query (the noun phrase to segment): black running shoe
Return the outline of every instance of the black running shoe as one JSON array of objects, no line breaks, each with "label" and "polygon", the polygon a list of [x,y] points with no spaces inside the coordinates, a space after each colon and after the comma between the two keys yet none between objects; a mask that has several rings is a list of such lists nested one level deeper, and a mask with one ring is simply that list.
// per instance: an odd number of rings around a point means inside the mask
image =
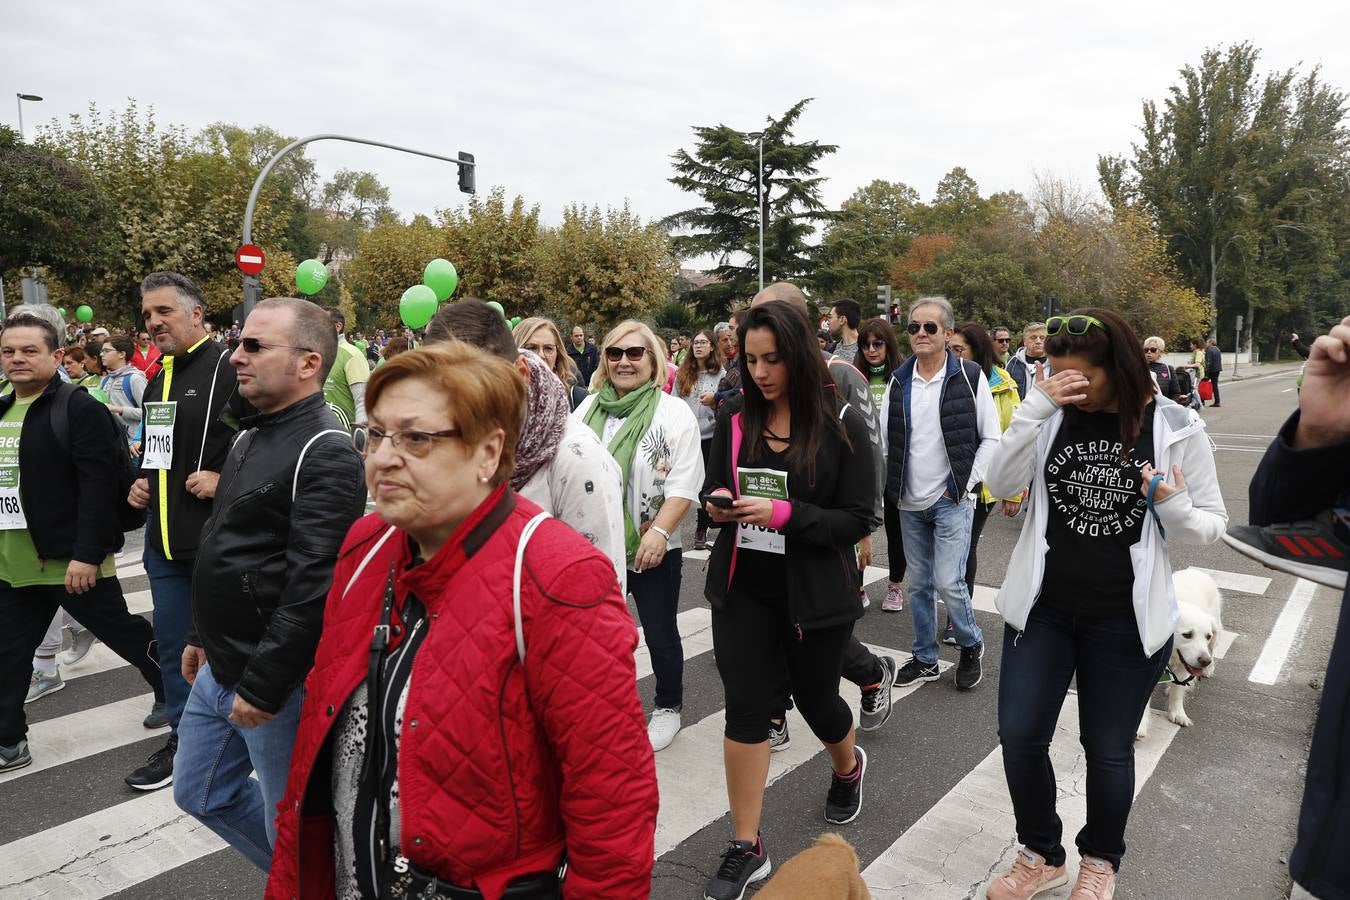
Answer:
[{"label": "black running shoe", "polygon": [[146,764],[135,770],[124,779],[128,786],[141,791],[153,791],[169,785],[173,782],[173,765],[178,742],[177,735],[171,735],[164,746],[150,755]]},{"label": "black running shoe", "polygon": [[984,646],[982,642],[971,647],[964,647],[960,649],[960,656],[954,680],[957,688],[961,690],[970,690],[979,684],[982,679],[982,667],[981,662],[984,650]]},{"label": "black running shoe", "polygon": [[878,659],[882,673],[881,681],[876,686],[862,689],[860,708],[860,728],[867,733],[878,729],[888,720],[892,709],[891,696],[897,673],[899,663],[891,656],[883,656]]},{"label": "black running shoe", "polygon": [[939,667],[936,662],[929,664],[923,663],[916,658],[912,658],[900,668],[895,680],[895,686],[900,687],[908,686],[918,682],[929,682],[938,680],[940,673]]},{"label": "black running shoe", "polygon": [[742,900],[749,884],[763,880],[769,876],[772,866],[761,837],[757,842],[731,840],[727,849],[722,855],[722,861],[716,874],[709,880],[704,893],[705,900]]},{"label": "black running shoe", "polygon": [[845,778],[831,771],[831,784],[826,799],[825,818],[828,823],[839,825],[849,823],[857,817],[862,807],[862,788],[866,773],[867,757],[862,747],[855,745],[855,755],[857,762],[856,777]]},{"label": "black running shoe", "polygon": [[31,765],[32,759],[26,740],[21,739],[14,745],[6,746],[0,744],[0,772],[14,771]]},{"label": "black running shoe", "polygon": [[1273,569],[1295,575],[1329,587],[1344,590],[1350,570],[1350,547],[1337,532],[1338,512],[1330,509],[1313,519],[1266,526],[1231,526],[1224,536],[1225,542],[1236,551]]}]

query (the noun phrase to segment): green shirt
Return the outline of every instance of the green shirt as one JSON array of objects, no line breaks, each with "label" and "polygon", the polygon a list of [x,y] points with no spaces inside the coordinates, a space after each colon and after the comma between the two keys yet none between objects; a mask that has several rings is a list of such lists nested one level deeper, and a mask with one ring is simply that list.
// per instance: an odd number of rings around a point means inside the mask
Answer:
[{"label": "green shirt", "polygon": [[356,422],[355,399],[350,385],[366,383],[370,377],[370,368],[364,353],[346,340],[344,336],[339,336],[336,359],[324,386],[324,394],[326,402],[338,408],[345,417],[347,422],[352,424]]},{"label": "green shirt", "polygon": [[[11,530],[0,530],[0,580],[15,588],[43,585],[64,585],[69,559],[40,560],[29,533],[26,529]],[[15,403],[0,419],[0,470],[12,467],[17,472],[19,463],[19,445],[24,417],[38,395],[26,399],[16,398]],[[110,553],[100,566],[98,578],[115,576],[115,559]]]}]

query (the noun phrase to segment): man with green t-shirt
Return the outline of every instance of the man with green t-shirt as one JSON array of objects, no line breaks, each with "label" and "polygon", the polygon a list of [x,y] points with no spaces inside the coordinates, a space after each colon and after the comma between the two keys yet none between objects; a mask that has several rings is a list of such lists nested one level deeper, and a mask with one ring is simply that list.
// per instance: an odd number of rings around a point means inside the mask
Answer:
[{"label": "man with green t-shirt", "polygon": [[323,392],[326,401],[338,414],[347,428],[366,423],[364,400],[365,387],[370,377],[370,366],[363,351],[345,339],[345,318],[340,310],[332,309],[329,313],[335,328],[338,340],[338,351],[336,360],[324,385]]},{"label": "man with green t-shirt", "polygon": [[15,391],[0,398],[0,624],[0,764],[0,773],[31,765],[23,703],[33,680],[31,662],[56,612],[63,607],[112,650],[140,671],[159,703],[165,699],[152,628],[146,620],[130,613],[115,573],[114,554],[124,544],[118,514],[126,449],[123,433],[102,403],[85,392],[64,384],[56,375],[63,359],[62,335],[48,319],[21,307],[5,321],[0,336],[0,364]]}]

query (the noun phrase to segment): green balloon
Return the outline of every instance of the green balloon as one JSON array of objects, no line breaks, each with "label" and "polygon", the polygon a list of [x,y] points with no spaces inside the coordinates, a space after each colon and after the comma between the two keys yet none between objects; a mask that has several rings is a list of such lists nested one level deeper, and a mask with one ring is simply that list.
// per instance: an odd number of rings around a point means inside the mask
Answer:
[{"label": "green balloon", "polygon": [[424,271],[424,285],[432,289],[438,302],[448,299],[456,290],[458,282],[458,274],[453,264],[442,258],[436,258],[429,262]]},{"label": "green balloon", "polygon": [[312,295],[319,292],[326,285],[328,278],[328,272],[323,263],[316,259],[309,259],[300,263],[297,267],[295,275],[295,281],[300,292],[306,295]]},{"label": "green balloon", "polygon": [[60,307],[58,310],[59,313],[64,319],[67,315],[67,309],[64,307]]},{"label": "green balloon", "polygon": [[493,309],[501,315],[505,319],[506,317],[504,308],[500,302],[496,301],[489,301],[485,304],[489,307]]},{"label": "green balloon", "polygon": [[79,322],[86,323],[92,321],[93,315],[93,311],[90,306],[82,304],[76,309],[76,317]]},{"label": "green balloon", "polygon": [[409,328],[416,329],[424,327],[436,313],[437,301],[435,291],[426,284],[412,286],[405,291],[400,300],[399,309],[401,321]]},{"label": "green balloon", "polygon": [[514,328],[519,325],[522,320],[521,316],[515,316],[510,319],[509,323],[512,328]]}]

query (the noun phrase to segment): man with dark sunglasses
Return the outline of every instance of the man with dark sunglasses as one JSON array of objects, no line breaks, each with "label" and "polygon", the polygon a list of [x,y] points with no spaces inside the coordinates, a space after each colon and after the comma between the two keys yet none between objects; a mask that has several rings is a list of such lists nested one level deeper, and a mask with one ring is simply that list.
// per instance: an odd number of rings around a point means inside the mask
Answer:
[{"label": "man with dark sunglasses", "polygon": [[894,683],[899,687],[940,678],[936,599],[943,599],[961,651],[954,682],[960,690],[972,690],[982,679],[983,636],[974,616],[965,574],[975,503],[975,493],[1001,438],[999,415],[989,385],[980,365],[950,353],[946,346],[955,326],[953,308],[945,298],[938,296],[918,299],[910,308],[907,329],[914,355],[895,371],[883,397],[882,436],[886,465],[885,500],[899,506],[915,632],[913,658],[901,667]]},{"label": "man with dark sunglasses", "polygon": [[996,326],[991,331],[991,338],[993,342],[995,351],[1000,365],[1005,365],[1009,359],[1010,355],[1010,330],[1004,326]]},{"label": "man with dark sunglasses", "polygon": [[260,412],[241,421],[244,430],[230,448],[217,485],[212,513],[203,530],[194,570],[192,620],[181,662],[182,675],[192,686],[180,724],[174,775],[175,803],[233,846],[263,872],[270,866],[276,807],[284,791],[302,700],[300,687],[313,662],[337,554],[351,524],[365,512],[363,465],[347,429],[324,399],[323,386],[337,356],[337,335],[327,311],[305,299],[275,298],[260,302],[247,318],[238,346],[227,360],[237,376],[239,392]]}]

